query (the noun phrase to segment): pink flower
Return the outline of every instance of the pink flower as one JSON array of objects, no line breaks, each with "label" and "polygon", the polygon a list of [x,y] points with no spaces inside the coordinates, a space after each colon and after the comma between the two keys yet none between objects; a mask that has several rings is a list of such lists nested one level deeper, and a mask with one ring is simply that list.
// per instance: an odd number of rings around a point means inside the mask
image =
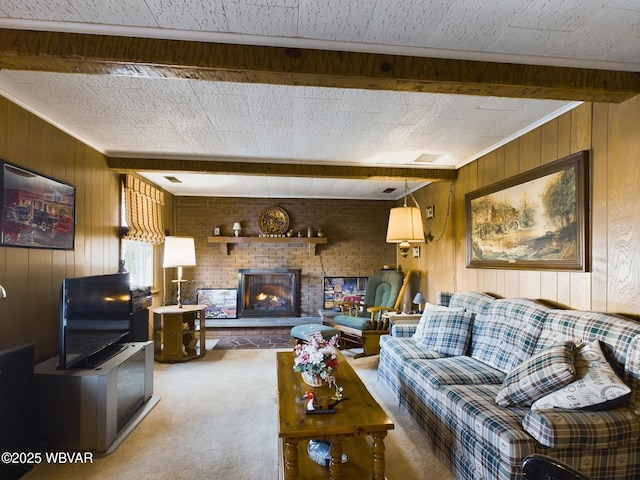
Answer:
[{"label": "pink flower", "polygon": [[324,379],[330,386],[335,383],[335,378],[332,374],[338,367],[337,351],[338,335],[333,336],[329,340],[325,340],[320,332],[313,332],[308,338],[308,342],[304,344],[298,344],[294,350],[294,371],[301,372],[306,372],[317,375]]}]

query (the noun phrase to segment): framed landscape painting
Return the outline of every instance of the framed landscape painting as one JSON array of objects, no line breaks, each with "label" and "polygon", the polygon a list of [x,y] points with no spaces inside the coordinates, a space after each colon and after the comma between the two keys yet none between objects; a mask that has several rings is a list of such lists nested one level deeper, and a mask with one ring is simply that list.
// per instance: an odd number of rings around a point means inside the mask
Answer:
[{"label": "framed landscape painting", "polygon": [[71,185],[48,177],[31,170],[0,160],[0,178],[2,209],[2,216],[0,220],[1,235],[0,242],[1,246],[24,247],[50,249],[73,250],[75,234],[75,187]]},{"label": "framed landscape painting", "polygon": [[205,319],[233,319],[237,318],[237,289],[212,288],[210,289],[199,289],[197,293],[197,301],[198,305],[206,305],[205,314]]},{"label": "framed landscape painting", "polygon": [[586,271],[588,267],[588,225],[589,221],[588,152],[583,151],[492,185],[467,194],[465,198],[467,221],[466,247],[467,267],[509,269]]}]

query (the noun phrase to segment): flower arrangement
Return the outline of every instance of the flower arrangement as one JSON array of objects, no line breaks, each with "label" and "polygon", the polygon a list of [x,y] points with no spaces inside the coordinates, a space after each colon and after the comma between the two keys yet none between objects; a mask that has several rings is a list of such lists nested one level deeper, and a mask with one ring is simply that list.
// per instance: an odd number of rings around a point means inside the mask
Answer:
[{"label": "flower arrangement", "polygon": [[317,331],[308,336],[308,343],[296,345],[294,352],[294,371],[318,376],[330,386],[335,385],[336,378],[332,374],[338,367],[337,353],[338,335],[335,335],[328,340],[324,339],[319,331]]}]

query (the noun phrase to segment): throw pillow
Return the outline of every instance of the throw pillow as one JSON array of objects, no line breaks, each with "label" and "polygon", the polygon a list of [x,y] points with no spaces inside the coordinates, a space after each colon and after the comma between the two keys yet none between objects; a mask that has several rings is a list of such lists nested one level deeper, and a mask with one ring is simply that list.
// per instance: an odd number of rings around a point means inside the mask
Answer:
[{"label": "throw pillow", "polygon": [[585,345],[578,351],[575,364],[576,370],[576,380],[560,389],[539,399],[531,405],[532,410],[555,408],[596,410],[603,410],[617,406],[625,402],[631,393],[631,389],[619,378],[607,361],[601,349],[599,340]]},{"label": "throw pillow", "polygon": [[434,310],[451,311],[462,312],[465,310],[462,308],[450,308],[445,306],[429,303],[427,302],[424,307],[423,312],[419,321],[416,328],[415,332],[413,336],[415,339],[422,338],[425,332],[425,326],[428,320],[429,314],[430,311]]},{"label": "throw pillow", "polygon": [[461,309],[439,308],[432,308],[424,313],[420,321],[423,325],[422,335],[415,337],[417,346],[424,349],[437,352],[443,355],[450,356],[455,356],[464,355],[468,348],[471,337],[473,313],[465,312]]},{"label": "throw pillow", "polygon": [[551,346],[534,355],[519,365],[507,374],[495,399],[496,403],[501,406],[530,406],[533,402],[547,394],[555,391],[571,382],[575,377],[574,361],[576,352],[576,345],[570,341],[566,341]]}]

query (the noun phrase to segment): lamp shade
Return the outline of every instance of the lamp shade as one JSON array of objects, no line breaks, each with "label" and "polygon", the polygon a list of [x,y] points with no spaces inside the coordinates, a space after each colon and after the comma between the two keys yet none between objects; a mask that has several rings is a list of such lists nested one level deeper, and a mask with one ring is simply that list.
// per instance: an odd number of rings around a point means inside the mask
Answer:
[{"label": "lamp shade", "polygon": [[163,268],[190,266],[196,266],[195,248],[194,239],[191,237],[166,236],[165,240],[163,264]]},{"label": "lamp shade", "polygon": [[241,228],[241,224],[239,222],[235,222],[233,225],[232,229],[235,231],[236,230],[240,230]]},{"label": "lamp shade", "polygon": [[5,288],[1,285],[0,286],[0,299],[5,298],[7,296]]},{"label": "lamp shade", "polygon": [[424,296],[421,292],[417,292],[412,301],[413,304],[421,305],[427,302]]},{"label": "lamp shade", "polygon": [[393,208],[390,211],[386,242],[391,243],[416,242],[424,242],[424,234],[420,208],[404,206]]}]

